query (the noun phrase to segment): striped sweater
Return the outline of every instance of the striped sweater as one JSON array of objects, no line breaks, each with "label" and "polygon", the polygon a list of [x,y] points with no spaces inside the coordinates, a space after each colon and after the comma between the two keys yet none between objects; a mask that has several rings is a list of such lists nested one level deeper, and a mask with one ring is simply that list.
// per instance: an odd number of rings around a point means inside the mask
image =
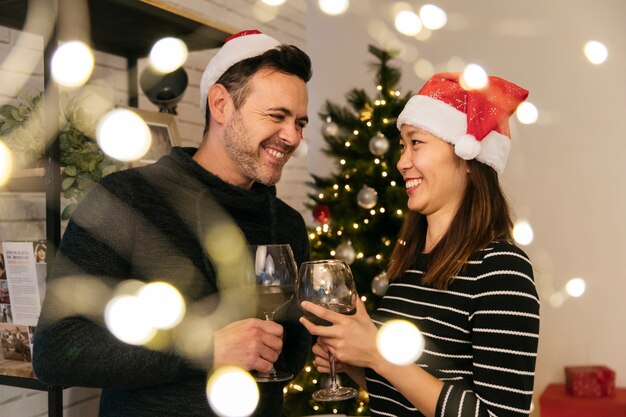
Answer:
[{"label": "striped sweater", "polygon": [[[436,412],[436,417],[494,416],[520,417],[529,415],[531,406],[539,328],[539,301],[533,279],[532,267],[528,258],[522,250],[507,242],[496,242],[474,255],[446,290],[439,290],[420,284],[429,255],[422,255],[413,269],[405,271],[402,277],[392,281],[373,318],[377,326],[391,319],[405,319],[417,325],[425,339],[425,348],[416,363],[432,375],[444,382]],[[383,378],[368,368],[366,376],[372,416],[422,416],[420,412]]]}]

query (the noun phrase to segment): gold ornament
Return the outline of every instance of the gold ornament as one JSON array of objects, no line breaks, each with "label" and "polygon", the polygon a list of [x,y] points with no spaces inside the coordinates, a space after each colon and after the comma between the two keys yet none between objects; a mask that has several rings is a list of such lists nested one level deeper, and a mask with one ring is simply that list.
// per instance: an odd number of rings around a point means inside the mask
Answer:
[{"label": "gold ornament", "polygon": [[372,119],[373,111],[373,110],[372,106],[368,103],[366,103],[363,109],[361,109],[359,113],[360,119],[362,122],[366,122]]}]

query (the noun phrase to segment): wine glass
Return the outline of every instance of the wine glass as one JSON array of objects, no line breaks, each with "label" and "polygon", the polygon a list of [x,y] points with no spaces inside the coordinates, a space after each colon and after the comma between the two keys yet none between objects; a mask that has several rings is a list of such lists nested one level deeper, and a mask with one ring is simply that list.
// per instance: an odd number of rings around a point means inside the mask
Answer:
[{"label": "wine glass", "polygon": [[[351,315],[356,313],[356,301],[357,293],[353,276],[349,267],[345,261],[336,259],[303,262],[299,271],[299,282],[297,290],[298,302],[308,301],[345,315]],[[329,388],[319,390],[313,393],[313,399],[317,401],[338,401],[350,399],[356,397],[358,393],[356,389],[349,387],[341,387],[337,382],[335,370],[335,358],[329,354],[331,384]],[[318,317],[305,310],[303,316],[316,325],[329,326],[333,324]]]},{"label": "wine glass", "polygon": [[[265,320],[273,320],[276,313],[290,302],[294,295],[297,278],[297,268],[291,247],[287,244],[268,244],[266,245],[253,245],[249,246],[254,261],[255,281],[259,312]],[[295,376],[291,373],[286,371],[278,371],[273,367],[269,374],[256,373],[255,378],[257,382],[274,382],[290,380]]]}]

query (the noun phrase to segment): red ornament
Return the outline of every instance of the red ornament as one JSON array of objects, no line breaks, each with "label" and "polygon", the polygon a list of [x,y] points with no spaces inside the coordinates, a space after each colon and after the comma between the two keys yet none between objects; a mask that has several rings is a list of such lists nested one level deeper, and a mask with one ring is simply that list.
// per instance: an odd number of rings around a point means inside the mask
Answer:
[{"label": "red ornament", "polygon": [[315,220],[315,221],[319,222],[324,223],[328,222],[330,219],[330,210],[328,206],[326,205],[318,205],[313,208],[313,216]]}]

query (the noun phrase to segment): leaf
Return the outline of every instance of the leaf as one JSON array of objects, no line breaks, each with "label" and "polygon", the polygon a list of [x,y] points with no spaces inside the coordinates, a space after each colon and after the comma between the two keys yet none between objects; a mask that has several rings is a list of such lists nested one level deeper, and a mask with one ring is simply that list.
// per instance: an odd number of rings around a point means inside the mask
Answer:
[{"label": "leaf", "polygon": [[68,177],[70,178],[64,178],[61,184],[61,189],[65,191],[66,190],[67,190],[75,183],[76,179],[73,177]]},{"label": "leaf", "polygon": [[77,175],[77,170],[75,166],[69,165],[64,169],[64,173],[67,177],[68,176],[72,177]]},{"label": "leaf", "polygon": [[78,205],[78,203],[72,203],[67,206],[66,206],[61,215],[61,218],[64,220],[68,220]]},{"label": "leaf", "polygon": [[105,167],[102,171],[102,175],[103,177],[115,172],[119,171],[119,168],[115,165],[112,164]]},{"label": "leaf", "polygon": [[77,183],[78,187],[80,190],[84,190],[89,188],[93,185],[94,181],[92,177],[89,173],[85,172],[83,172],[78,174],[77,179]]}]

